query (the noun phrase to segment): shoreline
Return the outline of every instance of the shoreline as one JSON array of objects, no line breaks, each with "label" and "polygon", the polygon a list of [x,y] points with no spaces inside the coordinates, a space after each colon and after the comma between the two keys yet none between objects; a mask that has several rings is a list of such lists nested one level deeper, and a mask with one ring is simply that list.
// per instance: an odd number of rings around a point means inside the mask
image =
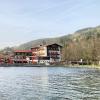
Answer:
[{"label": "shoreline", "polygon": [[65,65],[65,67],[72,67],[85,68],[95,68],[100,69],[100,65]]},{"label": "shoreline", "polygon": [[69,67],[76,68],[74,67],[81,68],[95,68],[100,69],[100,65],[43,65],[39,64],[41,65],[37,64],[0,64],[0,67]]}]

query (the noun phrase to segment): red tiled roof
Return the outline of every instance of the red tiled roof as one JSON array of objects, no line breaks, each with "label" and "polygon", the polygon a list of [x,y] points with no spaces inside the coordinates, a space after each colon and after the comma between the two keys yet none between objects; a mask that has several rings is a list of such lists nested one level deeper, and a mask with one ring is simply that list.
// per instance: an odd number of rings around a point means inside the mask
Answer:
[{"label": "red tiled roof", "polygon": [[13,52],[23,52],[28,53],[33,51],[30,50],[16,50]]}]

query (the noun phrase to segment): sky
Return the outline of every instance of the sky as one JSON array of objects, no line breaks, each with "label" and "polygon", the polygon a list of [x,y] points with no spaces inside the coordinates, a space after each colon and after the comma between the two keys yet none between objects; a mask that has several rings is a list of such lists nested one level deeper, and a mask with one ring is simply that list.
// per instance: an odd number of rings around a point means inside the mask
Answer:
[{"label": "sky", "polygon": [[100,0],[0,0],[0,48],[3,48],[7,46],[16,46],[29,41],[38,39],[43,38],[57,37],[73,33],[79,29],[85,28],[88,27],[94,27],[100,25]]}]

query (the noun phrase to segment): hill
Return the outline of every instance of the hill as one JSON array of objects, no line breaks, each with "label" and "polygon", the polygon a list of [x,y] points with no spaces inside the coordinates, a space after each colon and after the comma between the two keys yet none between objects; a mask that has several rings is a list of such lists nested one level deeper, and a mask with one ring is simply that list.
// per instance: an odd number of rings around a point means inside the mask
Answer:
[{"label": "hill", "polygon": [[63,45],[63,59],[66,60],[76,60],[83,59],[89,61],[93,61],[100,60],[100,26],[96,26],[98,27],[91,27],[83,29],[81,29],[72,34],[66,35],[61,37],[53,38],[48,38],[35,40],[19,45],[21,46],[11,48],[7,47],[9,48],[5,48],[4,50],[1,51],[13,51],[13,49],[29,49],[34,46],[51,43],[59,43]]},{"label": "hill", "polygon": [[53,38],[48,38],[35,40],[22,44],[18,47],[15,48],[18,49],[29,49],[33,46],[36,46],[44,43],[44,42],[48,44],[49,43],[56,43],[54,42],[59,43],[60,43],[64,45],[68,43],[67,42],[73,41],[74,40],[89,39],[95,36],[100,37],[100,26],[92,28],[88,28],[82,29],[77,31],[73,34],[66,35],[61,37]]}]

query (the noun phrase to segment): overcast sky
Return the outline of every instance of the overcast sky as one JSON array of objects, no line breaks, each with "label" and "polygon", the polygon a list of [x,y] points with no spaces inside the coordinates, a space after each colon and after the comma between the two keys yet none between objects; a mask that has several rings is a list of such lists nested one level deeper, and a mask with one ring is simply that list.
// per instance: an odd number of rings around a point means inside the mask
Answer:
[{"label": "overcast sky", "polygon": [[100,0],[0,0],[0,48],[2,48],[6,46],[11,46],[16,45],[32,40],[39,39],[37,38],[55,37],[67,34],[72,33],[77,30],[83,28],[87,27],[91,27],[100,25]]}]

